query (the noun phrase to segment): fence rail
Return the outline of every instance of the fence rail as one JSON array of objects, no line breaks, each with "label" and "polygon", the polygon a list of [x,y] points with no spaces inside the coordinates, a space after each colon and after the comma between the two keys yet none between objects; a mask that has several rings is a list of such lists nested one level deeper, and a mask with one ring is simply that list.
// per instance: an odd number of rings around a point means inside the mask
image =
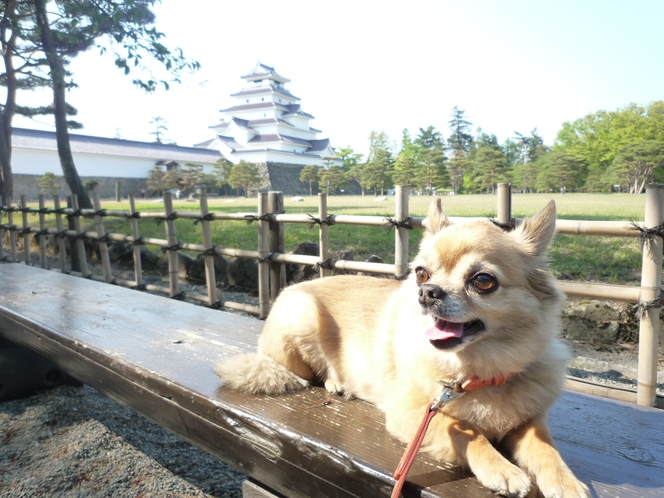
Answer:
[{"label": "fence rail", "polygon": [[[40,266],[47,269],[46,236],[55,237],[61,257],[59,271],[121,286],[158,293],[177,299],[188,299],[216,308],[225,307],[244,311],[266,318],[270,305],[285,285],[285,263],[316,267],[321,277],[328,276],[332,269],[383,274],[401,278],[408,272],[408,230],[422,228],[423,217],[410,217],[408,188],[396,187],[394,217],[328,214],[326,194],[319,194],[319,208],[317,214],[285,214],[283,194],[279,192],[259,193],[256,213],[210,213],[205,195],[200,197],[200,212],[174,212],[171,193],[164,194],[164,212],[137,212],[133,196],[129,197],[130,207],[129,211],[102,209],[98,195],[93,195],[94,209],[79,209],[75,195],[68,200],[69,207],[62,208],[59,197],[54,195],[53,208],[46,207],[44,196],[39,196],[39,208],[28,207],[23,195],[19,206],[0,205],[0,259],[20,263],[16,236],[23,237],[23,262],[30,264],[30,235],[39,241]],[[559,234],[642,238],[644,250],[641,287],[580,282],[558,281],[559,288],[569,296],[614,300],[636,304],[640,315],[639,366],[637,400],[638,404],[653,405],[656,399],[657,353],[659,326],[659,309],[661,305],[662,227],[664,223],[664,185],[649,185],[646,190],[645,221],[640,223],[556,220],[556,230]],[[335,225],[373,226],[395,231],[395,264],[360,262],[329,258],[328,229]],[[215,278],[214,255],[258,260],[259,306],[219,300]],[[213,245],[210,223],[217,221],[237,221],[258,222],[258,250],[224,248]],[[179,249],[204,254],[207,295],[179,291]],[[319,233],[319,256],[284,254],[284,223],[317,225]],[[145,284],[141,264],[140,245],[156,245],[168,253],[168,287]],[[113,277],[107,244],[112,240],[133,244],[134,280]],[[176,219],[190,220],[201,226],[202,244],[178,242],[174,223]],[[497,222],[514,223],[511,213],[511,185],[499,183],[497,198]],[[85,253],[84,240],[94,241],[99,246],[103,275],[93,275],[88,269]],[[164,222],[166,239],[140,237],[138,223],[139,219],[152,219]],[[106,216],[127,219],[129,234],[107,233],[103,227]],[[67,271],[65,238],[70,240],[73,270]],[[94,222],[95,231],[83,230],[81,218],[88,218]],[[55,214],[56,228],[46,228],[46,214]],[[38,214],[39,227],[29,226],[28,214]],[[5,254],[3,231],[9,231],[9,254]],[[459,223],[483,218],[449,217],[452,222]],[[21,226],[15,224],[15,213],[21,213]],[[68,217],[69,229],[64,228],[63,216]],[[7,224],[3,223],[6,212]]]}]

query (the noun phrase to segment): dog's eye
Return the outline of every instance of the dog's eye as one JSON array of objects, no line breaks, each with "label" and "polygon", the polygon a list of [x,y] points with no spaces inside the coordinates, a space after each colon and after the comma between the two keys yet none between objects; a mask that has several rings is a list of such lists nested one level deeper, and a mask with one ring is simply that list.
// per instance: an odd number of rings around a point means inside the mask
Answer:
[{"label": "dog's eye", "polygon": [[482,293],[486,293],[494,290],[498,287],[498,283],[496,279],[492,276],[488,274],[481,273],[474,277],[473,284],[477,290]]},{"label": "dog's eye", "polygon": [[430,275],[427,270],[422,267],[417,267],[415,272],[416,278],[417,283],[420,284],[424,283],[430,279]]}]

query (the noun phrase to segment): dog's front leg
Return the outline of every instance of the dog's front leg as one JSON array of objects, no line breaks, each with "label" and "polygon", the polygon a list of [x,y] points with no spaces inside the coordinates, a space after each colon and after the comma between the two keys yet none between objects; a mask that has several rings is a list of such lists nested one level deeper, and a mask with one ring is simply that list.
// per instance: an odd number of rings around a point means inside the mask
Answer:
[{"label": "dog's front leg", "polygon": [[[470,468],[482,485],[501,495],[512,497],[525,497],[531,488],[531,478],[522,470],[510,462],[498,452],[480,430],[473,424],[454,418],[440,412],[431,422],[422,449],[436,458]],[[411,437],[422,414],[414,409],[409,411],[393,412],[393,417],[388,417],[388,430],[396,434],[400,434],[406,440]],[[405,429],[411,427],[410,432]]]},{"label": "dog's front leg", "polygon": [[545,498],[584,498],[589,496],[588,488],[574,476],[572,472],[564,462],[554,444],[544,417],[530,421],[508,434],[503,440],[507,447],[512,453],[517,463],[534,475],[538,486]]}]

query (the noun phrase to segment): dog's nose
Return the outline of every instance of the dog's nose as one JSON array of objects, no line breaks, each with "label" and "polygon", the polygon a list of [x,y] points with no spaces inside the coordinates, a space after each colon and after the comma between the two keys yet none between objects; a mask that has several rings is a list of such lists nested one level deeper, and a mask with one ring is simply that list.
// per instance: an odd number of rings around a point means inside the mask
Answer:
[{"label": "dog's nose", "polygon": [[435,301],[440,300],[444,298],[446,294],[444,290],[440,286],[431,284],[423,284],[419,290],[419,301],[420,305],[425,306],[429,306],[434,305]]}]

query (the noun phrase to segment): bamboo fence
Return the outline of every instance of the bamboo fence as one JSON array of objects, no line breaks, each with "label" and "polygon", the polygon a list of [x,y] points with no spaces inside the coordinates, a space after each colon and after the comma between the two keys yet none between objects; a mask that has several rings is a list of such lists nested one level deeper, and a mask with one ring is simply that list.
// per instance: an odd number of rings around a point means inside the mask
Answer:
[{"label": "bamboo fence", "polygon": [[[75,195],[69,199],[67,208],[61,208],[59,196],[54,196],[53,208],[46,207],[44,196],[39,196],[39,208],[28,207],[25,196],[21,196],[20,206],[3,205],[0,198],[0,261],[21,262],[17,250],[17,236],[23,237],[23,263],[30,264],[30,236],[36,237],[39,243],[41,268],[47,268],[46,236],[55,237],[61,255],[66,255],[65,238],[70,240],[72,259],[77,258],[78,271],[67,271],[66,258],[61,256],[58,271],[126,287],[158,293],[176,299],[188,299],[215,308],[229,308],[243,311],[266,318],[272,302],[286,284],[285,264],[309,265],[317,269],[321,277],[328,276],[333,269],[383,274],[400,278],[407,274],[409,258],[408,249],[409,230],[422,228],[423,217],[409,217],[409,188],[397,186],[395,190],[395,217],[328,214],[326,194],[319,194],[319,208],[316,214],[285,214],[283,192],[258,193],[257,214],[209,212],[206,195],[200,195],[200,212],[174,212],[171,193],[164,194],[164,213],[136,212],[134,196],[129,196],[130,210],[126,211],[102,209],[98,194],[93,195],[94,209],[79,209]],[[559,234],[640,238],[644,244],[641,287],[564,281],[558,281],[558,286],[569,296],[612,300],[636,304],[640,320],[638,382],[636,399],[639,404],[653,406],[656,400],[659,311],[662,302],[661,291],[662,258],[664,219],[664,185],[649,185],[646,189],[646,205],[644,223],[632,224],[621,222],[556,220],[556,230]],[[386,228],[395,232],[395,264],[348,261],[329,258],[328,230],[331,225],[356,225]],[[259,306],[219,300],[214,268],[214,255],[258,260]],[[212,243],[211,222],[229,220],[256,221],[258,226],[257,250],[222,248]],[[179,291],[178,250],[186,250],[204,254],[207,295]],[[284,223],[316,224],[319,231],[319,256],[286,254],[284,247]],[[144,284],[139,247],[145,244],[157,246],[168,252],[168,287]],[[133,243],[134,281],[113,277],[109,257],[108,244],[111,240]],[[517,221],[511,215],[511,184],[499,184],[497,194],[497,221],[502,224],[513,224]],[[186,219],[201,225],[203,244],[177,242],[175,219]],[[99,244],[103,275],[90,274],[85,253],[84,238]],[[166,239],[140,237],[138,219],[152,219],[164,221]],[[126,218],[130,234],[107,233],[104,228],[104,217]],[[95,231],[82,230],[81,217],[94,219]],[[29,227],[28,216],[31,212],[39,214],[39,227]],[[45,214],[55,214],[56,228],[46,228]],[[5,254],[3,231],[9,231],[9,253]],[[451,217],[452,223],[479,219]],[[22,226],[16,225],[14,215],[21,212]],[[70,229],[64,229],[63,216],[68,218]],[[3,224],[5,212],[8,223]]]}]

